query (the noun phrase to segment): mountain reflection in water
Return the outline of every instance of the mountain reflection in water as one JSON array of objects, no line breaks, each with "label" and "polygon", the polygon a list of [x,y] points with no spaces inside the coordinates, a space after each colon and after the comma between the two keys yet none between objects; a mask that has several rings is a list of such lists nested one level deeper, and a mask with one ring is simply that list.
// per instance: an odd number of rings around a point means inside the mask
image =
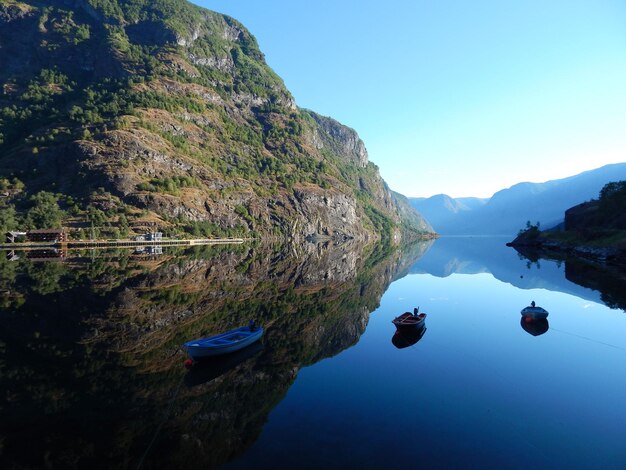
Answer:
[{"label": "mountain reflection in water", "polygon": [[436,241],[428,252],[411,267],[410,273],[426,273],[441,277],[445,277],[455,273],[464,274],[490,273],[497,279],[522,289],[534,289],[538,288],[571,294],[583,299],[604,303],[611,307],[626,310],[626,271],[615,268],[604,268],[577,258],[569,257],[551,258],[537,252],[528,250],[517,250],[504,245],[510,239],[501,237],[442,237]]},{"label": "mountain reflection in water", "polygon": [[[149,448],[141,468],[213,467],[242,452],[257,438],[270,410],[282,399],[302,367],[332,356],[357,342],[387,286],[396,278],[405,275],[411,263],[428,249],[429,244],[417,244],[398,251],[347,244],[324,243],[285,248],[231,247],[197,247],[185,250],[165,250],[158,257],[123,251],[68,253],[61,262],[32,262],[26,257],[12,256],[1,261],[3,314],[0,318],[1,373],[0,388],[7,391],[1,401],[1,455],[4,468],[68,466],[99,468],[134,468]],[[188,339],[224,331],[245,323],[253,317],[267,329],[262,350],[259,345],[185,373],[177,347]],[[164,423],[165,410],[172,409]],[[189,386],[180,390],[181,380]],[[156,442],[150,442],[157,428]]]},{"label": "mountain reflection in water", "polygon": [[603,265],[578,257],[568,256],[563,254],[539,250],[528,247],[517,247],[516,249],[522,259],[526,259],[529,264],[550,263],[559,265],[564,264],[565,279],[580,286],[599,292],[601,301],[612,308],[619,308],[626,311],[626,265]]},{"label": "mountain reflection in water", "polygon": [[[601,294],[566,280],[562,262],[521,259],[514,250],[504,246],[505,240],[458,238],[419,243],[397,250],[330,243],[292,247],[221,246],[174,250],[167,248],[157,255],[122,251],[68,253],[59,261],[32,260],[16,255],[0,261],[0,302],[0,389],[7,390],[0,400],[0,461],[2,468],[36,468],[45,467],[136,468],[140,460],[143,468],[213,468],[248,452],[263,431],[271,412],[283,401],[302,369],[355,349],[390,283],[414,272],[446,277],[454,273],[492,273],[495,278],[523,289],[541,288],[575,294],[582,299],[599,300]],[[178,347],[188,339],[218,333],[246,323],[253,317],[267,330],[261,345],[186,372]],[[390,318],[384,319],[384,346],[409,360],[414,350],[427,357],[429,344],[436,346],[442,335],[472,335],[465,331],[455,333],[456,324],[432,306],[431,292],[413,292],[403,303],[429,302],[429,335],[424,329],[393,337],[389,346]],[[524,322],[519,325],[534,337],[549,330],[548,322]],[[519,308],[504,306],[512,314],[503,321],[518,330]],[[465,305],[458,309],[471,313],[480,325],[480,308]],[[375,357],[367,356],[365,362],[377,362]]]}]

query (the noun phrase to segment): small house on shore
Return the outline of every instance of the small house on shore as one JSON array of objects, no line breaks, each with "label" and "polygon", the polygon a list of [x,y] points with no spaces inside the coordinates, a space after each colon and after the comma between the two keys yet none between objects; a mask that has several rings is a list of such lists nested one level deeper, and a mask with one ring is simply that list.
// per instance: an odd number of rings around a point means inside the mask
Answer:
[{"label": "small house on shore", "polygon": [[143,235],[140,235],[135,238],[136,241],[161,241],[163,237],[163,236],[162,232],[150,232]]},{"label": "small house on shore", "polygon": [[38,229],[34,230],[31,230],[26,233],[26,237],[28,241],[33,242],[66,242],[68,239],[67,232],[63,229]]}]

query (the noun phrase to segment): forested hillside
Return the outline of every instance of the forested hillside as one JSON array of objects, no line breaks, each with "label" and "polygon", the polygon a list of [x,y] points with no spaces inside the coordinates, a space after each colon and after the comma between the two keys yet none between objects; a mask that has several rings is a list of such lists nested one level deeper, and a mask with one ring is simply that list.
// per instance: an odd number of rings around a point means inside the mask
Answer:
[{"label": "forested hillside", "polygon": [[254,37],[236,20],[180,0],[106,0],[26,1],[3,0],[0,4],[0,161],[0,230],[68,226],[71,237],[83,237],[85,231],[103,237],[125,236],[149,226],[173,235],[273,235],[292,238],[317,237],[400,240],[429,234],[433,230],[406,202],[389,191],[355,131],[333,120],[299,108],[279,77],[268,67]]}]

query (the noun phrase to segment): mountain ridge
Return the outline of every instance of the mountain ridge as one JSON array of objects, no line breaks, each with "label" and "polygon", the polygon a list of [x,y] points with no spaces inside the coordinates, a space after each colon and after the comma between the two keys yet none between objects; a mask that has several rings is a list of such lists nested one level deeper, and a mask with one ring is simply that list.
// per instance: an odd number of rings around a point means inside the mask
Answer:
[{"label": "mountain ridge", "polygon": [[[441,194],[422,200],[410,198],[411,204],[424,215],[438,233],[445,235],[501,235],[512,236],[529,221],[538,221],[542,227],[549,228],[557,225],[563,221],[565,210],[595,197],[606,183],[617,180],[626,179],[626,163],[616,163],[580,173],[566,178],[551,180],[541,183],[522,182],[497,192],[482,205],[476,205],[473,209],[452,211],[447,207],[456,203],[458,208],[467,198],[454,199],[449,197],[448,206],[441,204],[442,199]],[[479,198],[469,198],[470,201]]]},{"label": "mountain ridge", "polygon": [[[0,230],[67,225],[72,236],[81,237],[86,228],[94,225],[99,236],[116,237],[138,232],[133,227],[151,224],[172,235],[257,235],[304,239],[308,237],[354,238],[365,242],[381,238],[389,241],[432,235],[432,228],[401,199],[392,194],[372,162],[358,133],[334,120],[299,108],[280,78],[268,67],[253,35],[234,19],[181,0],[94,0],[28,1],[7,0],[0,5],[0,62],[7,65],[0,72],[0,183],[6,194],[0,205]],[[50,214],[47,218],[35,219],[33,211]]]}]

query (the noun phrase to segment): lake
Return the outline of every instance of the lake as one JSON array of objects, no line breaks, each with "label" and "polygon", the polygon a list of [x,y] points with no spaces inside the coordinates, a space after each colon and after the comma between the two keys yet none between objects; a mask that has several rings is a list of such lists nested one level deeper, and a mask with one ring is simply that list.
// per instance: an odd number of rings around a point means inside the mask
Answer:
[{"label": "lake", "polygon": [[[626,468],[626,440],[622,437],[626,415],[626,314],[623,309],[624,277],[603,276],[573,260],[526,259],[505,245],[505,238],[444,238],[398,250],[326,244],[301,247],[210,247],[152,253],[110,252],[67,254],[57,260],[16,259],[2,262],[2,311],[0,318],[0,456],[3,468],[191,468],[271,468],[292,466],[302,468],[397,468]],[[250,349],[187,371],[177,348],[183,341],[245,324],[252,317],[267,328],[263,341]],[[428,315],[423,329],[398,335],[391,319],[417,306]],[[548,319],[526,319],[519,312],[533,300],[549,311]]]}]

